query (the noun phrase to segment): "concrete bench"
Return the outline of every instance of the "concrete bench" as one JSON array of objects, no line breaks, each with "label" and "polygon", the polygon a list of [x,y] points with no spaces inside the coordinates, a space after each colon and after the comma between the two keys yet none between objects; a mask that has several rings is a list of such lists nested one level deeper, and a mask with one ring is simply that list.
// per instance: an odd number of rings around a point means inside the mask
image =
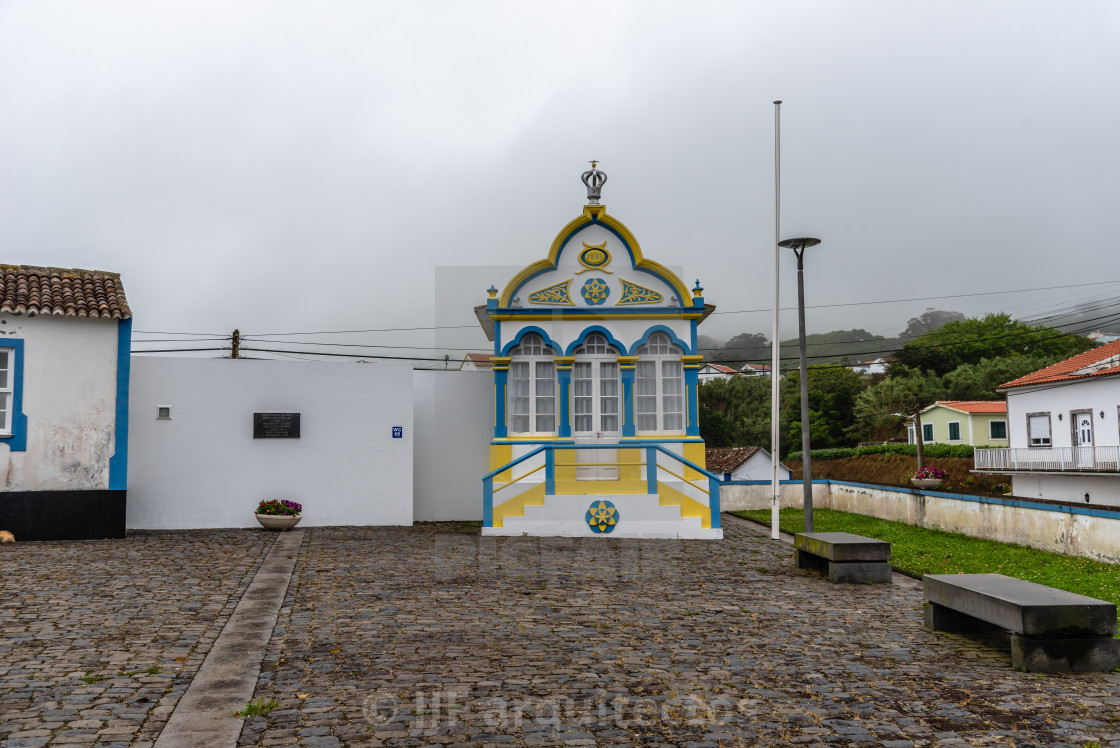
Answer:
[{"label": "concrete bench", "polygon": [[964,632],[994,627],[1011,632],[1012,667],[1021,670],[1043,672],[1077,672],[1110,671],[1120,666],[1120,639],[1112,638],[1117,632],[1117,608],[1115,604],[998,574],[957,574],[953,575],[928,575],[923,578],[925,598],[925,626],[933,631]]},{"label": "concrete bench", "polygon": [[866,583],[870,582],[889,583],[893,580],[890,564],[890,543],[879,540],[842,532],[824,532],[820,533],[797,533],[794,538],[795,552],[798,568],[824,571],[831,582]]}]

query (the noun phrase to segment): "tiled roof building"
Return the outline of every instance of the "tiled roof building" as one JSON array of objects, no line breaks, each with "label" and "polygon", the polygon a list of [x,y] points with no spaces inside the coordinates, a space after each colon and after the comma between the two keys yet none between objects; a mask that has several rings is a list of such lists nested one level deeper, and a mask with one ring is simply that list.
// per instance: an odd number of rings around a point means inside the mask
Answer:
[{"label": "tiled roof building", "polygon": [[132,317],[119,274],[90,270],[14,265],[0,265],[0,312],[18,315],[53,315],[75,317],[128,319]]},{"label": "tiled roof building", "polygon": [[1087,351],[1055,364],[1001,385],[998,389],[1003,390],[1024,386],[1063,381],[1078,380],[1101,376],[1108,376],[1120,374],[1120,339]]}]

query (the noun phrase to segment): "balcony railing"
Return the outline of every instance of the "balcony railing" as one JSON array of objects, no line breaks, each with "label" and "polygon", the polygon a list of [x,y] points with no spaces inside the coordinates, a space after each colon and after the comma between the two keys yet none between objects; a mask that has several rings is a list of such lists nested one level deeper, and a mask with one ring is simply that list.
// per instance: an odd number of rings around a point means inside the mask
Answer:
[{"label": "balcony railing", "polygon": [[1070,447],[977,449],[974,453],[975,469],[1006,472],[1025,471],[1084,472],[1120,472],[1120,447],[1114,446]]}]

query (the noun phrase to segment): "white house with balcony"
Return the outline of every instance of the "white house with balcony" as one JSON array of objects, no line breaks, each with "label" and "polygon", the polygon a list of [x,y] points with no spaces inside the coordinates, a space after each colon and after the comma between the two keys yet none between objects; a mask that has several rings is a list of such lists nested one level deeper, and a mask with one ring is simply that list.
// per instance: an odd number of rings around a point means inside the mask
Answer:
[{"label": "white house with balcony", "polygon": [[699,431],[697,390],[702,356],[697,354],[697,325],[715,309],[705,303],[699,283],[691,290],[670,269],[645,257],[634,235],[599,203],[599,190],[607,176],[593,167],[583,175],[589,199],[579,215],[562,228],[543,257],[516,274],[501,291],[491,287],[487,304],[475,312],[493,346],[494,406],[490,472],[483,477],[483,534],[688,538],[720,538],[719,477],[704,470],[705,450]]},{"label": "white house with balcony", "polygon": [[975,453],[975,471],[1012,475],[1012,491],[1015,496],[1114,506],[1120,506],[1120,341],[1115,341],[1002,385],[998,390],[1006,393],[1010,447],[1006,449],[977,449]]}]

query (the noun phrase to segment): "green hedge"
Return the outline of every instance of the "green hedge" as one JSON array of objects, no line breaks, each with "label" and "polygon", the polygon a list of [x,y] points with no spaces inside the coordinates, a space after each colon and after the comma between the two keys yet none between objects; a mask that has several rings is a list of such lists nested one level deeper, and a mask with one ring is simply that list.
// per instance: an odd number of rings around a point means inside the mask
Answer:
[{"label": "green hedge", "polygon": [[[812,450],[811,455],[812,460],[833,460],[868,455],[901,455],[917,457],[916,444],[879,444],[853,448],[836,448]],[[969,445],[954,445],[938,443],[924,445],[924,453],[926,457],[935,458],[971,458],[974,454],[974,448]],[[802,460],[802,453],[798,451],[789,453],[786,459],[793,461]]]}]

